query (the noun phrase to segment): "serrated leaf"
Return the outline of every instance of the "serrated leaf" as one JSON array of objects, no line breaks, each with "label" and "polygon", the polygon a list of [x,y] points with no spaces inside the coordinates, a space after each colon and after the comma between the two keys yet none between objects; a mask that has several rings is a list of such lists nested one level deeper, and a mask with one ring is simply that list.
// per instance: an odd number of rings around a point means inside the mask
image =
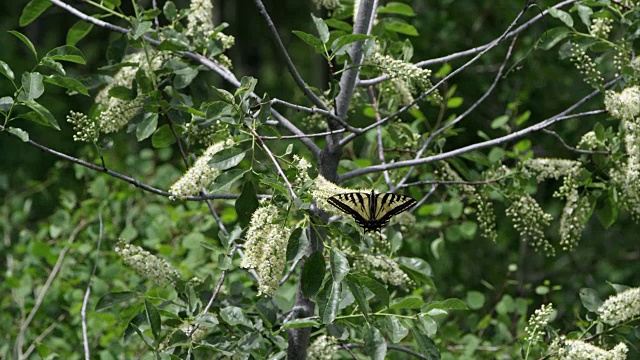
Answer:
[{"label": "serrated leaf", "polygon": [[111,307],[116,305],[120,305],[124,303],[130,299],[137,297],[137,294],[134,292],[113,292],[105,295],[99,299],[96,305],[95,310],[100,311]]},{"label": "serrated leaf", "polygon": [[176,142],[176,139],[168,124],[165,124],[159,128],[155,131],[152,137],[152,146],[155,148],[162,148],[167,147],[171,145]]},{"label": "serrated leaf", "polygon": [[137,126],[136,131],[136,137],[138,141],[142,141],[149,137],[156,131],[158,122],[158,113],[145,113],[142,120]]},{"label": "serrated leaf", "polygon": [[14,30],[9,30],[11,31],[7,31],[16,37],[22,42],[26,45],[33,55],[37,61],[38,57],[37,53],[33,44],[26,36],[19,32]]},{"label": "serrated leaf", "polygon": [[292,232],[288,240],[287,247],[286,257],[287,261],[296,261],[303,257],[307,248],[309,244],[306,231],[302,228],[295,228]]},{"label": "serrated leaf", "polygon": [[8,132],[14,135],[24,142],[27,142],[29,139],[29,134],[25,131],[19,128],[9,127],[8,130]]},{"label": "serrated leaf", "polygon": [[383,302],[385,306],[389,306],[389,298],[390,296],[388,290],[382,284],[371,278],[367,276],[356,274],[349,274],[346,278],[352,281],[357,282],[368,288],[375,296]]},{"label": "serrated leaf", "polygon": [[14,74],[12,70],[8,64],[1,60],[0,61],[0,74],[4,75],[6,77],[10,80],[13,81],[15,77],[14,78]]},{"label": "serrated leaf", "polygon": [[394,300],[389,307],[391,309],[399,309],[403,310],[410,309],[417,309],[421,308],[424,304],[424,300],[420,297],[416,296],[409,296],[402,298]]},{"label": "serrated leaf", "polygon": [[54,60],[59,61],[65,61],[80,64],[86,64],[86,61],[82,52],[77,48],[73,46],[68,45],[65,45],[55,48],[47,53],[46,56]]},{"label": "serrated leaf", "polygon": [[325,44],[329,41],[330,35],[328,28],[329,27],[325,24],[323,19],[321,18],[315,17],[312,13],[311,15],[312,19],[315,25],[316,29],[323,44]]},{"label": "serrated leaf", "polygon": [[250,224],[251,216],[254,212],[259,206],[259,202],[256,193],[255,187],[251,181],[247,181],[244,185],[241,193],[235,203],[235,209],[238,216],[238,220],[242,227],[246,227]]},{"label": "serrated leaf", "polygon": [[78,42],[89,34],[93,27],[93,24],[90,23],[83,20],[79,20],[68,30],[66,38],[66,45],[75,46]]},{"label": "serrated leaf", "polygon": [[224,172],[216,178],[211,188],[211,192],[226,192],[230,191],[231,187],[239,181],[244,175],[248,170],[236,169],[232,169]]},{"label": "serrated leaf", "polygon": [[213,168],[221,170],[225,170],[237,166],[241,162],[247,152],[239,148],[231,147],[233,148],[224,149],[217,153],[213,155],[210,161],[209,160],[209,165]]},{"label": "serrated leaf", "polygon": [[149,326],[155,339],[158,340],[160,335],[161,329],[161,319],[157,309],[152,303],[145,299],[145,312]]},{"label": "serrated leaf", "polygon": [[37,122],[54,128],[57,130],[61,130],[57,122],[51,113],[45,107],[34,101],[30,101],[22,103],[32,109],[37,116],[39,121],[35,121]]},{"label": "serrated leaf", "polygon": [[24,27],[31,23],[37,18],[53,4],[50,0],[32,0],[25,6],[23,10],[19,19],[19,26]]},{"label": "serrated leaf", "polygon": [[352,281],[348,279],[345,279],[344,282],[347,285],[364,316],[367,322],[370,322],[369,315],[369,308],[367,300],[366,295],[362,286],[359,282]]},{"label": "serrated leaf", "polygon": [[51,76],[46,76],[43,80],[48,83],[79,93],[86,96],[89,96],[88,89],[80,82],[72,78],[67,77],[58,75],[49,75]]},{"label": "serrated leaf", "polygon": [[335,319],[337,315],[338,310],[338,306],[340,302],[341,286],[340,282],[331,282],[331,289],[326,303],[323,310],[322,316],[322,320],[323,324],[328,324],[332,323]]},{"label": "serrated leaf", "polygon": [[324,279],[325,271],[325,262],[322,251],[316,250],[308,257],[304,263],[301,276],[301,290],[305,297],[309,298],[315,295],[320,288]]},{"label": "serrated leaf", "polygon": [[382,334],[378,329],[370,325],[365,329],[363,336],[364,340],[364,349],[366,354],[373,360],[384,360],[386,355],[387,349],[386,343]]},{"label": "serrated leaf", "polygon": [[330,251],[330,266],[332,277],[334,282],[341,282],[344,278],[350,271],[350,266],[348,261],[345,255],[340,251],[334,247]]},{"label": "serrated leaf", "polygon": [[580,299],[583,305],[588,311],[593,312],[597,312],[597,311],[603,302],[600,298],[596,290],[589,288],[582,288],[579,292]]},{"label": "serrated leaf", "polygon": [[397,2],[390,2],[385,5],[378,7],[377,12],[379,14],[395,14],[409,16],[414,16],[416,15],[413,9],[408,4]]},{"label": "serrated leaf", "polygon": [[20,99],[27,101],[32,101],[39,98],[44,92],[43,77],[40,73],[36,72],[31,73],[27,72],[22,75],[21,81],[22,85],[22,90],[20,94]]},{"label": "serrated leaf", "polygon": [[563,22],[568,27],[572,28],[574,23],[572,18],[570,14],[560,9],[556,8],[549,8],[549,14]]},{"label": "serrated leaf", "polygon": [[293,33],[302,40],[306,43],[311,46],[315,49],[317,53],[322,53],[323,51],[323,44],[320,39],[317,38],[311,34],[300,31],[294,30]]}]

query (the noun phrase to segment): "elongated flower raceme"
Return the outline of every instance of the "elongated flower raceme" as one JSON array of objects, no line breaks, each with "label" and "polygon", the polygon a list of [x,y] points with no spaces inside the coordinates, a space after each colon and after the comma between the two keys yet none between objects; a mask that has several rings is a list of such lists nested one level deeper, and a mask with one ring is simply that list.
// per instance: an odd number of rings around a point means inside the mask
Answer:
[{"label": "elongated flower raceme", "polygon": [[552,304],[541,305],[541,308],[536,310],[529,320],[527,327],[525,329],[526,336],[525,340],[531,344],[535,344],[541,342],[545,334],[545,328],[551,319],[554,310]]},{"label": "elongated flower raceme", "polygon": [[122,256],[124,263],[133,269],[139,274],[160,286],[170,284],[174,284],[180,277],[179,272],[173,268],[169,262],[164,259],[158,257],[138,246],[119,242],[115,249],[116,253]]},{"label": "elongated flower raceme", "polygon": [[625,360],[627,357],[628,348],[625,343],[620,343],[610,350],[606,350],[586,342],[579,340],[567,340],[562,336],[554,341],[549,348],[549,359],[556,360]]},{"label": "elongated flower raceme", "polygon": [[250,225],[246,235],[245,252],[244,257],[241,263],[241,267],[254,269],[258,275],[258,288],[259,294],[274,295],[279,285],[279,281],[283,273],[286,262],[286,250],[289,237],[291,233],[291,229],[283,225],[280,217],[278,208],[274,205],[268,205],[259,207],[252,215]]},{"label": "elongated flower raceme", "polygon": [[169,193],[171,194],[170,199],[183,199],[189,196],[199,194],[202,189],[210,185],[221,172],[219,169],[212,168],[209,163],[212,157],[227,146],[231,145],[232,141],[219,142],[209,146],[202,156],[198,158],[193,166],[177,181],[170,188]]},{"label": "elongated flower raceme", "polygon": [[627,321],[631,319],[640,317],[640,288],[631,288],[626,290],[608,298],[598,309],[598,313],[603,322],[614,325]]}]

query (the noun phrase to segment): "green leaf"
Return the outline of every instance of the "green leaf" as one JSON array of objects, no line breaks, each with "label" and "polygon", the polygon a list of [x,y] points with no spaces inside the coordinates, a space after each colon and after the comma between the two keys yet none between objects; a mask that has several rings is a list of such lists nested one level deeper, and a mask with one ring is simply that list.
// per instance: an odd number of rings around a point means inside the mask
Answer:
[{"label": "green leaf", "polygon": [[547,30],[541,37],[536,46],[544,50],[549,50],[566,38],[570,35],[570,30],[565,27],[557,27]]},{"label": "green leaf", "polygon": [[44,92],[43,77],[40,73],[36,72],[31,73],[25,72],[22,76],[21,83],[22,81],[22,90],[19,96],[20,100],[32,101],[40,97]]},{"label": "green leaf", "polygon": [[33,55],[37,61],[38,57],[37,53],[33,44],[26,36],[19,32],[18,31],[10,30],[8,32],[15,36],[22,42],[26,45]]},{"label": "green leaf", "polygon": [[89,34],[93,27],[93,24],[90,23],[83,20],[79,20],[68,30],[66,38],[66,45],[75,46],[78,42]]},{"label": "green leaf", "polygon": [[336,29],[341,30],[347,33],[352,33],[353,31],[353,26],[348,23],[337,19],[329,18],[331,19],[326,19],[325,22],[327,25]]},{"label": "green leaf", "polygon": [[50,58],[45,56],[40,60],[39,65],[39,66],[43,66],[48,68],[64,76],[66,75],[66,72],[62,64]]},{"label": "green leaf", "polygon": [[128,34],[130,35],[132,39],[137,40],[151,30],[154,24],[150,21],[138,21],[140,20],[134,18],[132,21],[132,31]]},{"label": "green leaf", "polygon": [[303,257],[307,248],[309,243],[305,229],[301,228],[295,228],[288,239],[286,257],[287,261],[296,261]]},{"label": "green leaf", "polygon": [[364,340],[364,350],[367,355],[373,360],[384,360],[386,355],[387,349],[386,343],[382,334],[378,329],[370,325],[368,325],[364,332],[363,336]]},{"label": "green leaf", "polygon": [[152,146],[155,148],[164,148],[169,146],[176,142],[176,139],[168,124],[165,124],[159,128],[155,131],[152,137]]},{"label": "green leaf", "polygon": [[322,53],[324,52],[323,43],[317,38],[311,34],[295,30],[294,29],[293,33],[302,40],[306,43],[311,46],[315,49],[317,53]]},{"label": "green leaf", "polygon": [[10,80],[13,81],[14,79],[14,74],[12,70],[8,64],[1,60],[0,61],[0,74],[4,75],[6,77]]},{"label": "green leaf", "polygon": [[12,97],[6,96],[1,98],[0,99],[0,112],[7,114],[8,114],[12,107],[14,103],[14,101]]},{"label": "green leaf", "polygon": [[65,45],[55,48],[47,53],[46,56],[54,60],[59,61],[65,61],[80,64],[86,64],[86,61],[82,52],[77,48],[73,46],[68,45]]},{"label": "green leaf", "polygon": [[587,288],[580,288],[579,294],[581,301],[584,307],[589,311],[595,313],[603,303],[595,289]]},{"label": "green leaf", "polygon": [[315,17],[312,13],[311,16],[315,25],[316,29],[323,44],[325,44],[329,41],[330,35],[328,28],[323,19],[321,18]]},{"label": "green leaf", "polygon": [[335,39],[331,46],[331,48],[334,52],[338,52],[341,48],[347,45],[358,41],[362,41],[372,37],[367,35],[361,34],[349,34],[347,35],[341,36]]},{"label": "green leaf", "polygon": [[124,305],[125,302],[138,296],[135,292],[113,292],[105,295],[99,299],[95,309],[97,311],[101,311],[109,308],[115,305]]},{"label": "green leaf", "polygon": [[232,326],[243,325],[251,328],[253,327],[251,322],[244,313],[241,308],[234,306],[228,306],[220,310],[220,315],[221,319],[225,321],[228,324]]},{"label": "green leaf", "polygon": [[86,96],[89,96],[88,89],[80,82],[72,78],[67,77],[58,75],[49,75],[51,76],[46,76],[43,80],[48,83],[67,89],[71,91],[79,93]]},{"label": "green leaf", "polygon": [[412,36],[418,36],[419,34],[415,27],[399,19],[394,18],[392,19],[385,19],[384,26],[385,30],[401,34]]},{"label": "green leaf", "polygon": [[403,298],[395,299],[394,300],[389,307],[391,309],[398,309],[402,310],[411,309],[419,309],[425,304],[422,298],[417,296],[408,296]]},{"label": "green leaf", "polygon": [[214,183],[211,187],[211,192],[226,192],[230,191],[232,185],[236,184],[244,175],[248,170],[236,169],[232,169],[224,172],[215,179]]},{"label": "green leaf", "polygon": [[161,319],[157,309],[152,303],[145,299],[145,313],[151,330],[154,337],[154,339],[158,340],[160,336],[161,328]]},{"label": "green leaf", "polygon": [[475,291],[469,291],[466,296],[466,303],[470,309],[475,310],[477,310],[483,307],[485,303],[485,296],[481,292]]},{"label": "green leaf", "polygon": [[251,216],[254,212],[259,206],[259,202],[257,197],[255,187],[251,181],[247,181],[244,185],[241,193],[235,203],[235,207],[239,222],[243,228],[248,226],[250,224]]},{"label": "green leaf", "polygon": [[325,273],[325,262],[322,251],[316,250],[310,255],[304,263],[301,276],[301,290],[305,297],[309,298],[315,295],[321,287]]},{"label": "green leaf", "polygon": [[433,301],[426,305],[422,310],[424,312],[428,312],[433,309],[438,309],[446,311],[453,310],[467,310],[469,309],[465,303],[465,302],[460,299],[455,298],[451,298],[443,301]]},{"label": "green leaf", "polygon": [[24,104],[33,110],[38,119],[36,122],[55,128],[57,130],[61,130],[57,122],[51,113],[45,107],[34,101],[30,101],[28,102],[24,102]]},{"label": "green leaf", "polygon": [[156,131],[158,122],[158,113],[145,113],[142,120],[137,126],[136,131],[136,137],[138,141],[142,141],[149,137]]},{"label": "green leaf", "polygon": [[19,26],[24,27],[31,23],[52,5],[51,0],[32,0],[25,6],[19,19]]},{"label": "green leaf", "polygon": [[322,320],[323,324],[328,324],[332,323],[335,319],[337,314],[340,301],[341,287],[341,283],[337,282],[330,282],[331,289],[326,303],[322,313]]},{"label": "green leaf", "polygon": [[409,16],[414,16],[416,15],[413,9],[408,5],[403,3],[397,2],[390,2],[385,5],[378,7],[377,12],[379,14],[395,14]]},{"label": "green leaf", "polygon": [[347,279],[361,284],[366,287],[379,299],[383,302],[385,306],[389,306],[389,298],[390,296],[388,290],[382,284],[371,278],[363,275],[355,274],[347,274]]},{"label": "green leaf", "polygon": [[27,142],[29,139],[29,134],[25,131],[19,128],[9,127],[8,130],[8,132],[16,136],[24,142]]},{"label": "green leaf", "polygon": [[599,202],[596,211],[596,215],[602,226],[608,229],[615,223],[618,217],[618,208],[613,202],[611,196],[606,196],[603,201]]},{"label": "green leaf", "polygon": [[347,285],[364,316],[367,322],[370,321],[369,317],[368,304],[367,300],[366,295],[362,286],[359,282],[352,281],[347,278],[343,281]]},{"label": "green leaf", "polygon": [[334,247],[330,251],[330,266],[332,277],[334,282],[341,282],[344,278],[350,271],[350,266],[348,261],[345,255],[341,251]]},{"label": "green leaf", "polygon": [[390,339],[394,343],[398,343],[408,335],[409,330],[404,326],[402,324],[399,319],[395,316],[387,316],[384,321],[384,329]]},{"label": "green leaf", "polygon": [[452,109],[454,109],[460,107],[463,103],[463,98],[461,97],[452,97],[447,100],[447,105],[446,103],[447,108]]},{"label": "green leaf", "polygon": [[221,170],[225,170],[236,166],[240,163],[245,156],[246,152],[242,149],[233,147],[233,148],[224,149],[217,153],[213,155],[210,161],[209,160],[209,165],[213,168]]},{"label": "green leaf", "polygon": [[176,19],[177,15],[177,10],[174,2],[172,1],[166,1],[163,7],[163,13],[166,18],[170,21],[174,21]]},{"label": "green leaf", "polygon": [[302,319],[297,319],[290,321],[285,322],[282,326],[281,329],[301,328],[308,327],[317,327],[321,325],[317,320],[310,318],[300,318]]},{"label": "green leaf", "polygon": [[502,115],[492,120],[490,127],[493,129],[496,129],[501,128],[507,124],[509,120],[510,119],[508,115]]},{"label": "green leaf", "polygon": [[427,336],[432,337],[436,334],[438,326],[436,322],[433,317],[427,314],[419,314],[418,317],[420,321],[420,322],[424,329]]},{"label": "green leaf", "polygon": [[590,27],[591,25],[591,16],[593,15],[593,11],[591,7],[583,5],[579,3],[575,5],[578,11],[578,14],[581,20],[585,26]]},{"label": "green leaf", "polygon": [[557,8],[549,8],[549,14],[563,22],[566,26],[572,28],[574,23],[569,13],[566,12]]},{"label": "green leaf", "polygon": [[431,338],[430,338],[422,331],[416,326],[412,325],[410,328],[413,336],[417,344],[418,344],[420,353],[430,360],[440,360],[440,355],[439,350]]},{"label": "green leaf", "polygon": [[427,261],[417,258],[413,258],[399,257],[397,260],[400,267],[407,275],[416,281],[420,281],[431,286],[434,286],[431,278],[433,275],[431,267]]}]

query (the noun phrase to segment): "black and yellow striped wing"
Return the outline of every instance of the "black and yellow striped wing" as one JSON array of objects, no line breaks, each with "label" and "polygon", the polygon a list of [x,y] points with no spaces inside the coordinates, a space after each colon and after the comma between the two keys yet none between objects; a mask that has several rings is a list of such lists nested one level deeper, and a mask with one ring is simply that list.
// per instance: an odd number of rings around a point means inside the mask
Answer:
[{"label": "black and yellow striped wing", "polygon": [[363,228],[365,232],[374,231],[378,231],[388,223],[392,217],[402,212],[407,210],[416,204],[416,201],[411,197],[389,193],[376,194],[373,190],[371,193],[347,193],[334,195],[327,199],[328,203],[353,217],[357,224]]}]

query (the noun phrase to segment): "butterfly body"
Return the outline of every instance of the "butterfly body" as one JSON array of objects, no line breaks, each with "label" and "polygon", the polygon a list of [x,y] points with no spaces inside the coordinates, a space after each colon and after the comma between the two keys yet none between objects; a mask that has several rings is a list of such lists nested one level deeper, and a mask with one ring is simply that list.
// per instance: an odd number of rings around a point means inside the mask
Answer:
[{"label": "butterfly body", "polygon": [[389,193],[384,193],[376,194],[372,189],[371,193],[359,193],[359,192],[339,194],[329,197],[327,202],[344,212],[352,216],[357,224],[363,228],[365,232],[377,232],[389,222],[392,217],[407,210],[416,204],[416,201],[411,197]]}]

